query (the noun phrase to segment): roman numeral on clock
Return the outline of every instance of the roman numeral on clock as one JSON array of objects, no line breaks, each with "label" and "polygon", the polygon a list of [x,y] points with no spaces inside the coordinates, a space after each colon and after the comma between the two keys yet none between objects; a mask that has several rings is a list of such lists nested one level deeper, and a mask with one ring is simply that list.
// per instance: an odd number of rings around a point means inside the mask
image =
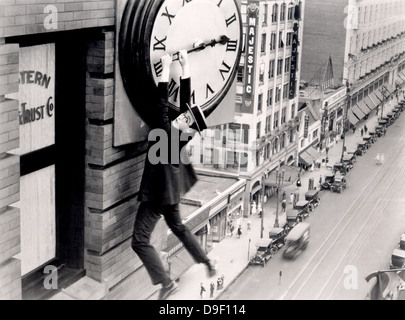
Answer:
[{"label": "roman numeral on clock", "polygon": [[166,46],[164,42],[167,40],[167,37],[164,38],[160,40],[155,36],[154,38],[156,41],[153,45],[153,49],[154,51],[161,50],[165,51],[166,50]]},{"label": "roman numeral on clock", "polygon": [[234,22],[236,21],[236,14],[233,14],[230,18],[226,19],[227,28],[228,26],[229,28],[229,24],[230,25]]},{"label": "roman numeral on clock", "polygon": [[232,68],[223,61],[222,64],[223,67],[224,65],[225,69],[219,69],[219,71],[221,74],[223,81],[225,81],[224,73],[225,75],[225,73],[229,73],[231,69]]},{"label": "roman numeral on clock", "polygon": [[172,20],[170,20],[175,18],[175,15],[169,14],[168,9],[169,8],[165,7],[165,11],[167,12],[161,14],[163,15],[160,16],[164,16],[168,18],[169,19],[169,23],[170,25],[172,24]]},{"label": "roman numeral on clock", "polygon": [[223,1],[224,0],[220,0],[218,4],[216,5],[219,7],[220,7]]},{"label": "roman numeral on clock", "polygon": [[227,43],[226,51],[236,51],[237,47],[237,45],[238,41],[236,40],[229,40]]},{"label": "roman numeral on clock", "polygon": [[209,93],[214,94],[215,92],[210,86],[207,82],[206,89],[206,98],[208,98],[209,94]]},{"label": "roman numeral on clock", "polygon": [[162,72],[162,62],[160,61],[154,64],[154,68],[156,76],[156,77],[160,77]]}]

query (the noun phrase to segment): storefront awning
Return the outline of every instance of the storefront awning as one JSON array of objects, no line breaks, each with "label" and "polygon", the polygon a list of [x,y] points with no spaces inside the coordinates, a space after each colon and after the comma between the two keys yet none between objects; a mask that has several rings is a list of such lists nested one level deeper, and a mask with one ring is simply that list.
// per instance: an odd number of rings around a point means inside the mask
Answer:
[{"label": "storefront awning", "polygon": [[319,158],[319,154],[317,150],[315,148],[311,147],[305,150],[305,152],[309,154],[314,160],[315,161]]},{"label": "storefront awning", "polygon": [[358,106],[357,104],[351,107],[352,112],[355,114],[358,119],[363,119],[366,115]]},{"label": "storefront awning", "polygon": [[358,123],[360,119],[358,119],[352,111],[353,110],[348,110],[347,116],[347,120],[348,119],[350,123],[354,125]]},{"label": "storefront awning", "polygon": [[403,72],[399,72],[401,73],[398,73],[398,77],[403,81],[401,82],[405,82],[405,74]]},{"label": "storefront awning", "polygon": [[309,153],[303,152],[299,155],[300,164],[301,163],[302,163],[309,166],[310,164],[311,166],[314,160],[313,157],[308,154]]},{"label": "storefront awning", "polygon": [[388,90],[389,94],[392,94],[397,90],[390,84],[387,83],[383,85],[384,88],[385,86],[386,90]]},{"label": "storefront awning", "polygon": [[373,92],[379,100],[381,103],[384,99],[382,93],[380,90],[381,89],[378,89]]},{"label": "storefront awning", "polygon": [[374,104],[376,107],[381,104],[381,100],[379,100],[379,99],[375,93],[374,92],[369,95],[369,96],[371,100]]},{"label": "storefront awning", "polygon": [[365,102],[365,99],[363,99],[363,100],[358,103],[357,102],[357,107],[366,115],[372,110],[368,108]]},{"label": "storefront awning", "polygon": [[378,106],[372,101],[373,100],[369,97],[371,96],[368,96],[363,100],[364,104],[367,108],[368,113],[370,112]]}]

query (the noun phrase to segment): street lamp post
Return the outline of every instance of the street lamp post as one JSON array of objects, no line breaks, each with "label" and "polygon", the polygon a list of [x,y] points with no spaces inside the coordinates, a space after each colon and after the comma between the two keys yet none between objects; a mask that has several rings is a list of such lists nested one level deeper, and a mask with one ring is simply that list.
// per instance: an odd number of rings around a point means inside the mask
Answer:
[{"label": "street lamp post", "polygon": [[382,90],[383,100],[381,104],[381,114],[380,118],[382,121],[384,109],[384,105],[386,97],[385,95],[386,91],[386,89],[383,85],[382,88]]},{"label": "street lamp post", "polygon": [[261,229],[260,238],[263,238],[264,220],[264,204],[265,186],[265,175],[263,172],[262,181],[262,188],[261,211]]},{"label": "street lamp post", "polygon": [[350,88],[348,80],[346,83],[346,102],[344,115],[343,122],[343,134],[342,132],[343,138],[342,149],[341,158],[341,162],[343,162],[344,155],[345,151],[345,143],[346,129],[347,117],[349,108],[350,100]]},{"label": "street lamp post", "polygon": [[285,170],[283,167],[282,172],[282,174],[280,174],[280,170],[279,167],[277,167],[276,172],[276,177],[277,189],[276,194],[277,198],[276,202],[276,216],[274,226],[274,228],[279,228],[279,196],[280,182],[283,181],[284,177]]}]

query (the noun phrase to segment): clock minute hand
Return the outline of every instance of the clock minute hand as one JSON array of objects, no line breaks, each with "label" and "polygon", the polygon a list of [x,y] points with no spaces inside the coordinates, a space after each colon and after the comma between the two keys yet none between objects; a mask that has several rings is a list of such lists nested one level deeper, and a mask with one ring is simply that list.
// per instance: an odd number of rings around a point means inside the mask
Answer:
[{"label": "clock minute hand", "polygon": [[[206,48],[209,46],[213,47],[217,45],[218,44],[224,45],[228,43],[230,39],[230,38],[226,37],[228,36],[222,35],[219,40],[214,39],[209,42],[205,43],[202,42],[193,48],[187,51],[187,53],[190,53],[204,50]],[[179,60],[179,52],[177,52],[171,56],[173,61]]]}]

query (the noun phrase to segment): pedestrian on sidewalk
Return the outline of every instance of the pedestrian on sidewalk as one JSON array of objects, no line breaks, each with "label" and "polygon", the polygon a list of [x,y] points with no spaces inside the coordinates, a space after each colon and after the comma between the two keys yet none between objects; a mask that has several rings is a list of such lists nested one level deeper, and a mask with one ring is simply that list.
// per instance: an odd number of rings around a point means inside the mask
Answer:
[{"label": "pedestrian on sidewalk", "polygon": [[205,296],[205,294],[206,290],[205,287],[203,283],[201,283],[200,288],[200,296],[202,300]]},{"label": "pedestrian on sidewalk", "polygon": [[282,212],[285,212],[286,210],[286,201],[284,198],[282,201]]},{"label": "pedestrian on sidewalk", "polygon": [[223,289],[224,283],[224,278],[225,278],[223,274],[221,276],[221,289]]},{"label": "pedestrian on sidewalk", "polygon": [[239,224],[237,232],[239,239],[241,237],[242,233],[242,226],[240,225]]},{"label": "pedestrian on sidewalk", "polygon": [[353,131],[353,135],[355,133],[357,128],[355,127],[357,126],[353,125],[352,129]]},{"label": "pedestrian on sidewalk", "polygon": [[211,282],[210,287],[210,298],[213,298],[214,296],[215,285],[214,282]]},{"label": "pedestrian on sidewalk", "polygon": [[361,132],[361,136],[363,136],[364,131],[362,127]]},{"label": "pedestrian on sidewalk", "polygon": [[221,286],[222,280],[220,277],[217,279],[217,291],[220,290],[221,290]]},{"label": "pedestrian on sidewalk", "polygon": [[365,123],[364,127],[364,131],[366,135],[368,131],[368,128]]},{"label": "pedestrian on sidewalk", "polygon": [[[183,224],[180,214],[180,199],[197,181],[197,175],[189,161],[177,161],[175,156],[167,163],[151,161],[154,155],[146,157],[138,198],[140,202],[134,224],[131,246],[142,262],[146,269],[153,285],[161,285],[162,287],[159,292],[159,300],[164,300],[177,290],[177,285],[169,276],[158,253],[150,241],[151,235],[158,221],[163,216],[169,228],[181,241],[196,263],[204,263],[207,268],[208,276],[213,277],[216,273],[215,265],[210,260],[188,227]],[[162,70],[157,89],[158,96],[149,98],[150,106],[153,110],[155,117],[152,128],[164,130],[168,137],[181,137],[183,132],[192,135],[207,128],[202,111],[196,106],[190,107],[191,86],[190,73],[190,68],[187,51],[181,50],[179,54],[179,61],[182,71],[180,82],[180,113],[175,120],[171,121],[168,116],[169,112],[169,90],[170,68],[172,64],[172,58],[168,53],[161,57]],[[167,151],[174,145],[180,143],[180,152],[187,143],[172,138],[169,142]],[[149,148],[156,147],[151,142]],[[176,162],[173,166],[172,162]]]},{"label": "pedestrian on sidewalk", "polygon": [[292,204],[294,200],[294,194],[292,193],[290,193],[290,204]]},{"label": "pedestrian on sidewalk", "polygon": [[322,185],[322,175],[320,175],[319,182],[320,185]]},{"label": "pedestrian on sidewalk", "polygon": [[379,111],[379,106],[377,106],[376,110],[376,114],[378,117]]},{"label": "pedestrian on sidewalk", "polygon": [[282,272],[280,269],[279,274],[279,286],[281,284],[282,276]]}]

